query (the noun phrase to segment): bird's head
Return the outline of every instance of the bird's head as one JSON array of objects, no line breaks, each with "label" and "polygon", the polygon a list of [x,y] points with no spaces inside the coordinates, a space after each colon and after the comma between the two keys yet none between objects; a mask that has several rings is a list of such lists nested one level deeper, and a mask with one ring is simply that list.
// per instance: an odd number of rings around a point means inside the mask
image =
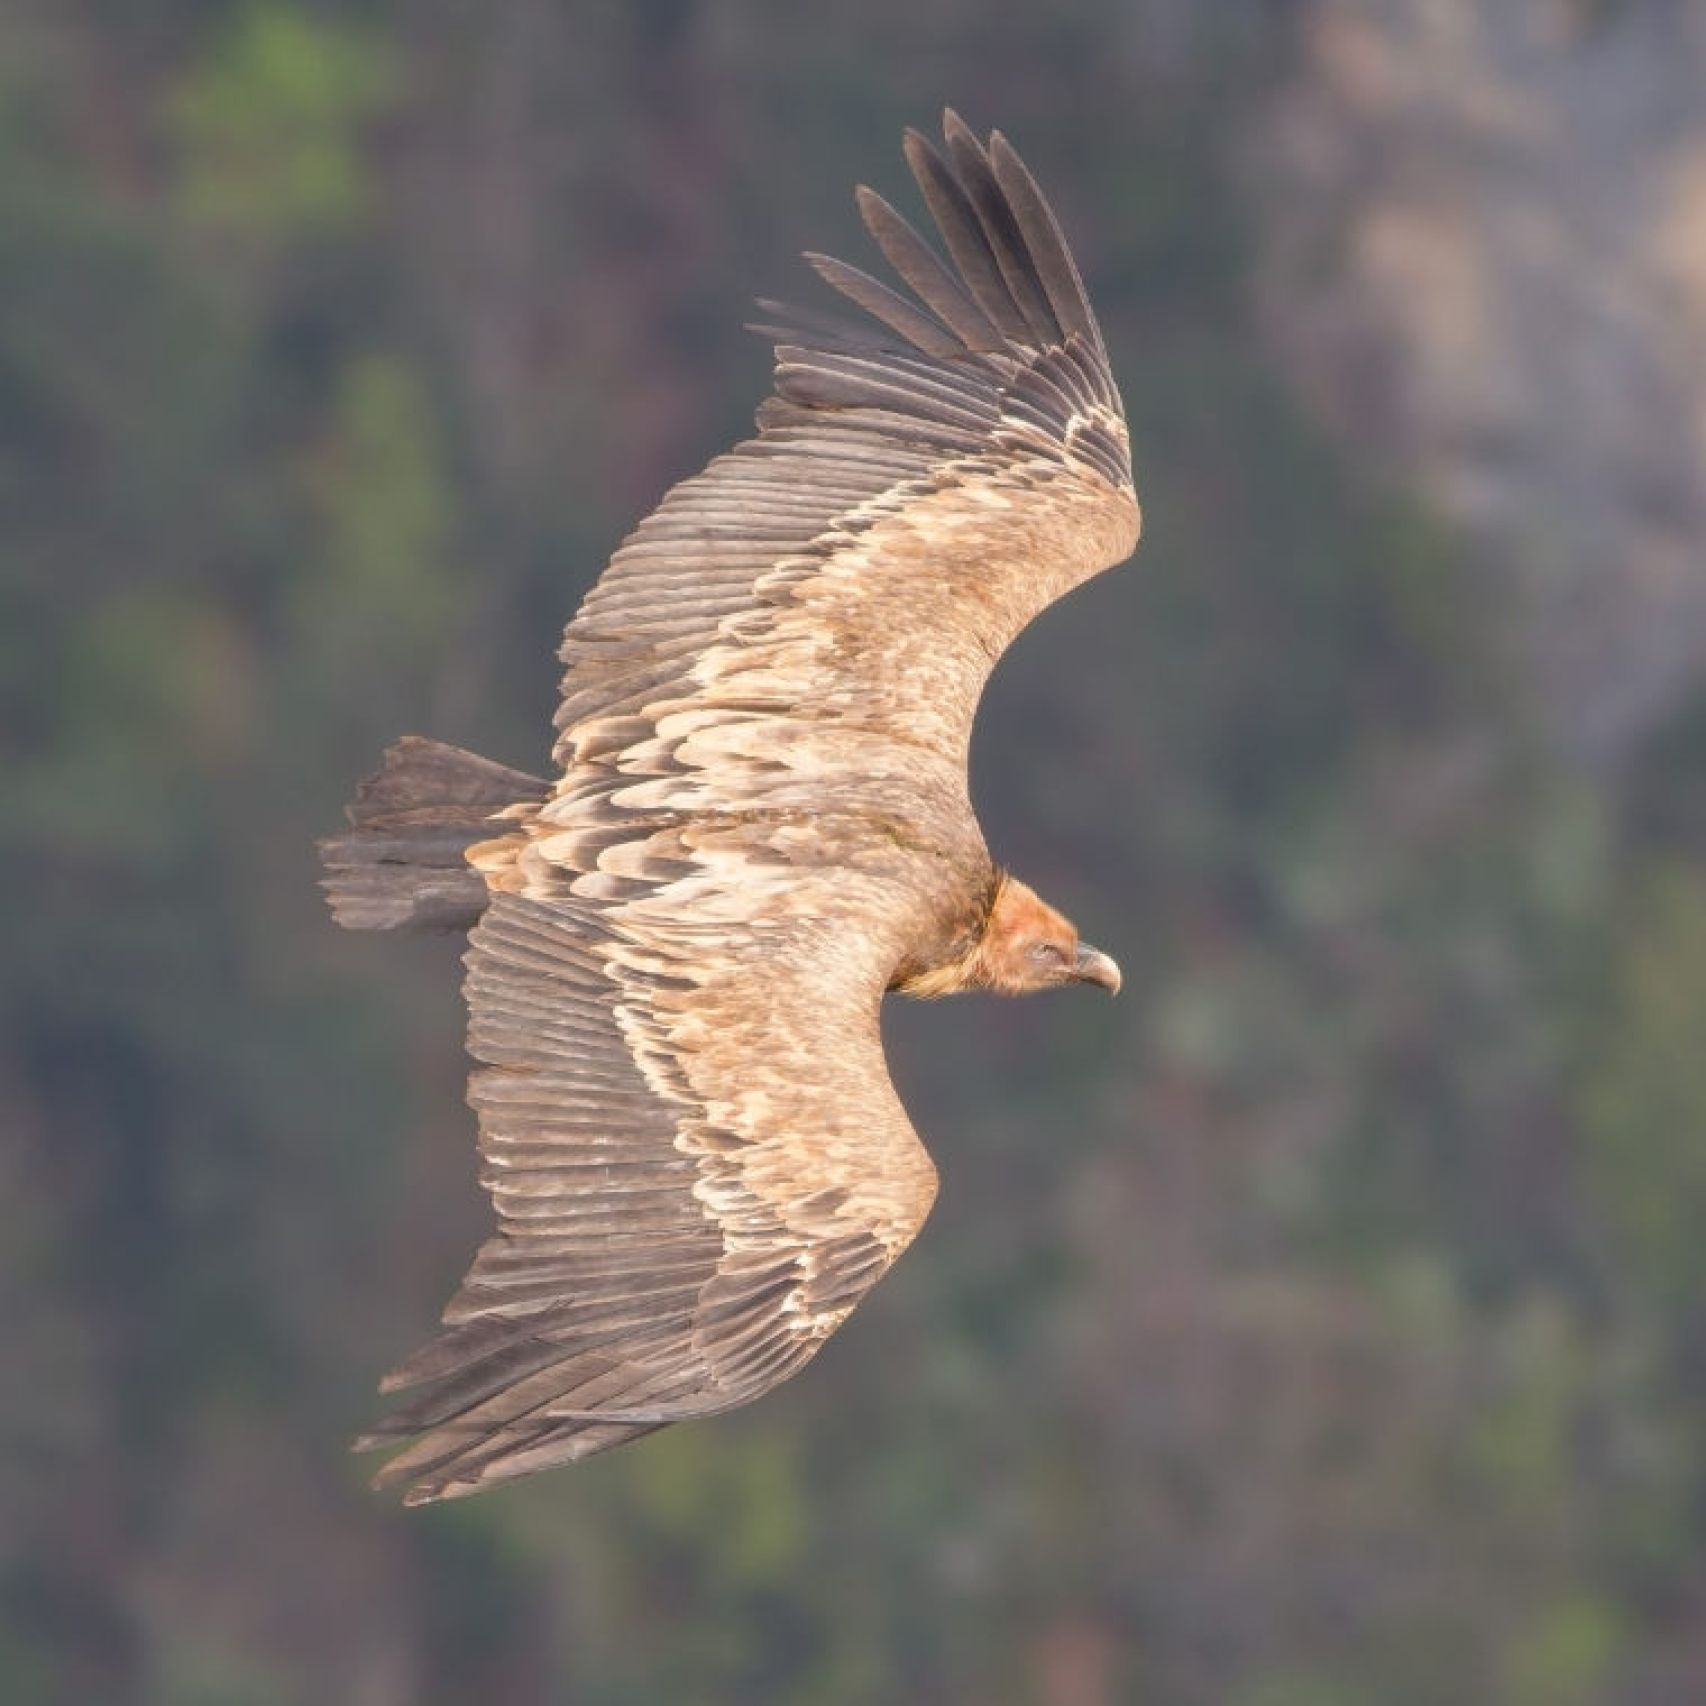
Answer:
[{"label": "bird's head", "polygon": [[1022,994],[1074,983],[1094,984],[1114,995],[1121,986],[1121,972],[1111,957],[1081,942],[1074,925],[1021,881],[1003,875],[982,936],[973,955],[966,985],[1005,994]]}]

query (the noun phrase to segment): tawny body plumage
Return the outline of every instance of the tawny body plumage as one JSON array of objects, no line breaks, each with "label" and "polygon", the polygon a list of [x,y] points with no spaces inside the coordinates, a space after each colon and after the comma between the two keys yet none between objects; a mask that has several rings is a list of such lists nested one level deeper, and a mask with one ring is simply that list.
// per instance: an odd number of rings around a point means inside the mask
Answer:
[{"label": "tawny body plumage", "polygon": [[1078,981],[1118,989],[1118,968],[990,857],[967,796],[967,753],[977,701],[993,663],[1039,610],[1133,549],[1140,526],[1121,405],[1076,268],[1031,177],[998,134],[984,146],[950,113],[942,152],[910,133],[906,153],[949,253],[945,265],[879,196],[859,192],[867,227],[916,302],[838,261],[808,257],[875,325],[804,316],[777,329],[776,388],[754,437],[677,487],[621,547],[569,626],[551,783],[418,738],[399,743],[351,809],[352,831],[324,845],[333,910],[347,927],[470,928],[466,983],[483,1174],[500,1221],[445,1313],[446,1329],[384,1383],[414,1393],[363,1445],[408,1443],[379,1474],[418,1500],[461,1494],[748,1401],[804,1365],[917,1232],[935,1195],[935,1173],[888,1080],[877,1020],[883,993],[1022,992]]}]

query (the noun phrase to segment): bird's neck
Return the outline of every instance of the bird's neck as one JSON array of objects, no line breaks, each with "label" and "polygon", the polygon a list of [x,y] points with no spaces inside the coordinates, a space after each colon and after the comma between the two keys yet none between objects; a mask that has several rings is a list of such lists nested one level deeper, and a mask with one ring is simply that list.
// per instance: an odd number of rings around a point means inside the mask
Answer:
[{"label": "bird's neck", "polygon": [[932,999],[989,986],[985,953],[991,925],[1002,892],[1010,880],[1005,872],[997,869],[964,923],[953,932],[941,951],[902,966],[890,988],[918,999]]}]

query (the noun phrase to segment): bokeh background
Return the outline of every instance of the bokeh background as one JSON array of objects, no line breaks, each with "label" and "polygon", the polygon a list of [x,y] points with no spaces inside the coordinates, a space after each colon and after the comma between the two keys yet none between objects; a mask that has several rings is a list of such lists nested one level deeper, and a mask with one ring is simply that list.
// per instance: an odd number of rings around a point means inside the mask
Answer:
[{"label": "bokeh background", "polygon": [[[2,0],[0,51],[0,1699],[22,1706],[1034,1703],[1038,1706],[1683,1706],[1706,1698],[1706,17],[1699,0],[719,0]],[[427,1331],[479,1235],[453,945],[339,936],[319,907],[311,845],[389,738],[410,729],[540,765],[562,621],[636,515],[749,423],[768,353],[739,328],[755,293],[812,295],[799,247],[864,254],[848,195],[858,179],[904,194],[897,135],[950,103],[1014,136],[1054,196],[1093,287],[1128,404],[1148,527],[1138,561],[1050,613],[1018,646],[985,702],[974,779],[994,847],[1125,963],[1126,995],[910,1008],[887,1021],[897,1077],[945,1177],[926,1235],[811,1371],[759,1406],[461,1506],[404,1514],[368,1493],[343,1441],[378,1410],[374,1378]]]}]

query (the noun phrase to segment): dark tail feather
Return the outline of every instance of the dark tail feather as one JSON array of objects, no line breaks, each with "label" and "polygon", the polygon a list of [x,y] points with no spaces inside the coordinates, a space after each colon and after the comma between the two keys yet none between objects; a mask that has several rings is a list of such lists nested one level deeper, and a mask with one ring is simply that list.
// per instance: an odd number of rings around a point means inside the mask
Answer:
[{"label": "dark tail feather", "polygon": [[352,830],[319,843],[326,891],[336,922],[348,929],[456,930],[470,928],[484,909],[488,896],[484,880],[464,862],[466,848],[506,830],[496,815],[513,804],[544,800],[549,783],[454,747],[409,735],[388,748],[380,771],[362,783],[346,813]]}]

